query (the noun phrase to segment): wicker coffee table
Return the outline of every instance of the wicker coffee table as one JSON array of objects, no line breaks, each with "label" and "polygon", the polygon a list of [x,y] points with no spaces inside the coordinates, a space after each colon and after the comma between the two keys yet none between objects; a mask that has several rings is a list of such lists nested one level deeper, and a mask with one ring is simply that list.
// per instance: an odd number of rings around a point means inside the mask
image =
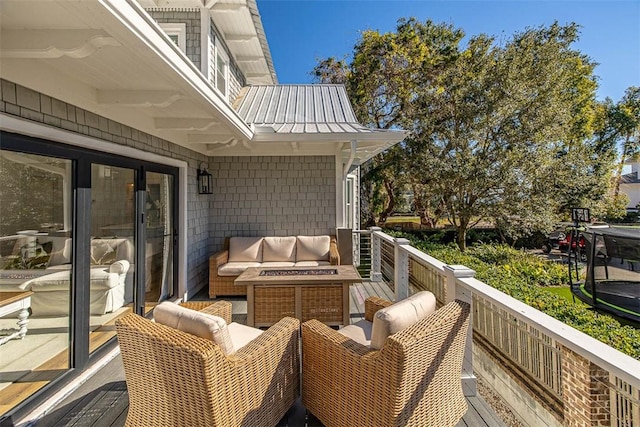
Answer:
[{"label": "wicker coffee table", "polygon": [[257,327],[269,327],[284,317],[294,317],[303,322],[312,319],[316,319],[328,325],[335,326],[349,324],[349,284],[363,281],[353,265],[332,265],[316,267],[259,268],[249,268],[234,281],[235,285],[247,286],[247,325]]}]

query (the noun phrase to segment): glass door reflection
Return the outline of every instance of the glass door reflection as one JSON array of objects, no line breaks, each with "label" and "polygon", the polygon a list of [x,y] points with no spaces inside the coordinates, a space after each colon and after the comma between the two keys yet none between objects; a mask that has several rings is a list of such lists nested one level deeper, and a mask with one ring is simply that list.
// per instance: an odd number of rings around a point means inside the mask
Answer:
[{"label": "glass door reflection", "polygon": [[174,289],[174,223],[175,219],[173,214],[174,198],[174,177],[171,175],[153,172],[146,172],[145,228],[146,232],[145,261],[145,305],[150,306],[173,295]]},{"label": "glass door reflection", "polygon": [[131,310],[133,300],[135,263],[135,190],[134,186],[136,171],[131,169],[93,163],[91,171],[92,190],[91,229],[89,312],[90,312],[90,351],[92,352],[113,337],[115,332],[112,326],[116,318]]}]

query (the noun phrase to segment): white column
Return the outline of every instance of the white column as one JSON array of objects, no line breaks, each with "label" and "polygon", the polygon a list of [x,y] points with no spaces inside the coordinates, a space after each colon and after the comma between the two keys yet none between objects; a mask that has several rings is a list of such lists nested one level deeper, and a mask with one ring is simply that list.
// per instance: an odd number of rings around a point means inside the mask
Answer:
[{"label": "white column", "polygon": [[465,396],[476,396],[477,392],[477,381],[473,371],[473,355],[472,351],[473,341],[473,316],[472,295],[471,291],[462,286],[456,286],[457,279],[464,278],[473,278],[476,272],[462,265],[445,265],[444,269],[446,277],[446,304],[456,299],[468,303],[471,307],[469,318],[469,326],[467,331],[467,335],[462,372],[462,383]]},{"label": "white column", "polygon": [[381,256],[382,252],[381,247],[381,238],[375,233],[381,231],[381,227],[370,227],[371,233],[371,272],[370,276],[372,282],[378,282],[382,281],[381,264]]},{"label": "white column", "polygon": [[410,246],[410,240],[403,238],[394,238],[394,255],[395,260],[394,273],[395,297],[397,301],[403,300],[409,296],[409,253],[403,248]]}]

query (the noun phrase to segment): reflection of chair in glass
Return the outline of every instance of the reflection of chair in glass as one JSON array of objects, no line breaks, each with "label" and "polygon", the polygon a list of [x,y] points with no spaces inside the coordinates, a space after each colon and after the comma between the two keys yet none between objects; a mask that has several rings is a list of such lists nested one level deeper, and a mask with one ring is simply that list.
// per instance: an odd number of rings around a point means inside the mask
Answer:
[{"label": "reflection of chair in glass", "polygon": [[[90,270],[90,315],[102,315],[117,310],[125,304],[125,281],[129,267],[129,262],[125,260],[119,260],[105,267],[95,267]],[[69,314],[70,279],[72,274],[68,271],[60,271],[32,279],[20,285],[20,289],[34,291],[31,300],[32,316],[64,316]]]},{"label": "reflection of chair in glass", "polygon": [[[455,426],[466,412],[467,404],[462,391],[461,379],[462,363],[469,321],[469,305],[456,300],[396,333],[393,327],[385,329],[391,334],[381,341],[376,312],[388,306],[393,307],[390,302],[377,298],[368,298],[365,303],[365,319],[342,334],[313,319],[302,324],[303,358],[303,404],[326,426],[362,427],[379,426]],[[406,313],[414,312],[413,308],[400,310]],[[382,345],[376,350],[375,341]]]},{"label": "reflection of chair in glass", "polygon": [[[231,322],[231,303],[220,301],[205,308],[200,312],[172,307],[172,303],[160,303],[154,311],[156,323],[132,313],[116,320],[117,331],[125,372],[129,399],[128,426],[257,426],[275,426],[299,395],[298,320],[286,317],[265,332]],[[207,303],[184,303],[186,307],[200,309]],[[163,305],[162,318],[157,312]]]}]

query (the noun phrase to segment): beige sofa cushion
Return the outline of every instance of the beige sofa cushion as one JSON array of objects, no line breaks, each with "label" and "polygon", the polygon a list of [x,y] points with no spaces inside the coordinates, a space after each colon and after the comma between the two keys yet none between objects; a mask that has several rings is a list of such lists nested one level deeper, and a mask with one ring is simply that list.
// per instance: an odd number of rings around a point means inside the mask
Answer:
[{"label": "beige sofa cushion", "polygon": [[329,261],[330,240],[330,236],[326,235],[321,236],[297,236],[296,253],[296,261]]},{"label": "beige sofa cushion", "polygon": [[274,261],[270,262],[262,262],[261,267],[267,268],[271,267],[272,268],[287,268],[294,267],[296,263],[292,262],[283,262],[285,261],[279,262]]},{"label": "beige sofa cushion", "polygon": [[215,342],[226,356],[234,352],[234,348],[226,322],[220,317],[185,308],[174,303],[165,301],[157,305],[154,309],[153,315],[156,322]]},{"label": "beige sofa cushion", "polygon": [[353,324],[344,327],[338,330],[339,333],[365,346],[370,347],[372,334],[373,323],[363,319]]},{"label": "beige sofa cushion", "polygon": [[256,262],[228,262],[218,267],[218,276],[238,276],[245,271],[248,267],[258,267],[262,266],[262,263]]},{"label": "beige sofa cushion", "polygon": [[271,237],[265,237],[263,243],[263,262],[296,262],[296,236],[275,237],[269,236]]},{"label": "beige sofa cushion", "polygon": [[262,262],[263,258],[263,251],[262,247],[263,239],[262,237],[231,237],[229,243],[229,255],[228,262]]},{"label": "beige sofa cushion", "polygon": [[371,349],[378,349],[382,348],[388,336],[392,335],[416,323],[435,311],[436,307],[436,300],[434,295],[430,292],[426,291],[421,291],[403,300],[377,311],[374,316],[371,340]]},{"label": "beige sofa cushion", "polygon": [[328,261],[297,261],[294,266],[297,267],[314,267],[327,265],[331,265],[332,264]]}]

